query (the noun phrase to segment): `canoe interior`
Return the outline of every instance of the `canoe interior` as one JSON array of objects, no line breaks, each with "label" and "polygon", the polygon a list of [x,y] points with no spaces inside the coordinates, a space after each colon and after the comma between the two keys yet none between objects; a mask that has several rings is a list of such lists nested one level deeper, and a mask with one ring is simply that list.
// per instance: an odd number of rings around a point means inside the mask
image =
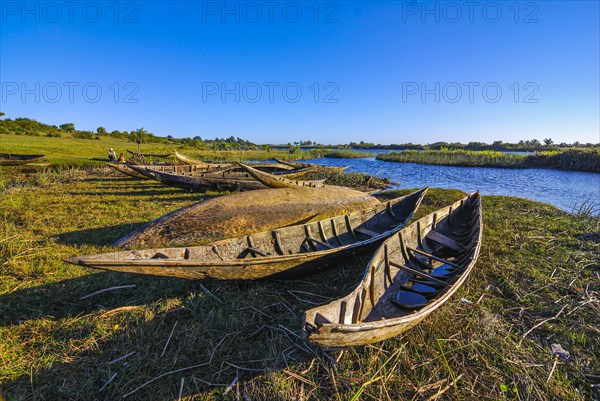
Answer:
[{"label": "canoe interior", "polygon": [[[122,271],[127,271],[126,266],[132,266],[131,272],[150,274],[179,276],[194,279],[193,268],[216,268],[209,277],[234,279],[245,278],[255,279],[275,274],[298,265],[305,259],[333,255],[339,250],[355,248],[379,241],[401,228],[412,216],[419,205],[427,189],[425,188],[403,197],[352,213],[305,224],[296,225],[220,241],[207,246],[153,249],[126,251],[72,258],[67,262],[76,264]],[[227,271],[219,272],[218,269],[225,270],[235,265],[239,266],[243,271],[240,276],[230,275]],[[252,265],[272,265],[266,270],[246,268]],[[206,270],[199,271],[197,278],[206,278]],[[188,272],[179,273],[175,268],[188,268]]]},{"label": "canoe interior", "polygon": [[366,269],[362,281],[355,290],[348,295],[325,305],[306,311],[302,330],[309,341],[322,346],[331,348],[366,344],[388,338],[412,327],[448,299],[465,280],[477,259],[481,243],[482,224],[481,219],[481,203],[479,194],[475,193],[450,206],[428,215],[390,237],[378,248]]}]

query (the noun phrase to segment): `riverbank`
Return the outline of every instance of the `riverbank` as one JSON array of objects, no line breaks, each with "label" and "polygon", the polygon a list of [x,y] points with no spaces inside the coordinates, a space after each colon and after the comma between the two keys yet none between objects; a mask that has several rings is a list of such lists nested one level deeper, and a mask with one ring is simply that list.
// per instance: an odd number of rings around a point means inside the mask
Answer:
[{"label": "riverbank", "polygon": [[376,158],[383,161],[441,165],[452,166],[473,167],[525,168],[547,168],[571,171],[594,172],[600,172],[600,150],[594,149],[589,150],[577,149],[572,150],[543,152],[531,155],[510,154],[494,151],[473,151],[461,150],[421,151],[409,150],[402,152],[393,152],[385,154],[379,154]]},{"label": "riverbank", "polygon": [[[595,262],[598,243],[582,235],[598,231],[599,219],[565,213],[552,206],[513,197],[483,196],[484,233],[481,257],[467,281],[447,303],[407,334],[372,346],[326,353],[311,348],[298,337],[303,310],[347,293],[359,282],[367,257],[292,281],[226,282],[198,282],[97,271],[62,263],[64,257],[109,251],[108,244],[144,223],[165,213],[218,194],[193,194],[150,181],[140,182],[104,170],[78,171],[37,181],[32,174],[21,186],[0,192],[0,350],[0,394],[9,399],[88,399],[99,397],[113,399],[174,399],[194,396],[204,399],[221,399],[228,386],[251,399],[297,400],[298,393],[314,399],[350,399],[360,393],[373,398],[430,398],[443,391],[447,399],[565,399],[581,401],[591,398],[591,376],[600,371],[598,331],[600,324]],[[430,189],[416,218],[450,203],[463,194],[457,190]],[[570,353],[570,360],[553,356],[550,344],[557,343]],[[383,196],[387,197],[409,192],[405,190]]]}]

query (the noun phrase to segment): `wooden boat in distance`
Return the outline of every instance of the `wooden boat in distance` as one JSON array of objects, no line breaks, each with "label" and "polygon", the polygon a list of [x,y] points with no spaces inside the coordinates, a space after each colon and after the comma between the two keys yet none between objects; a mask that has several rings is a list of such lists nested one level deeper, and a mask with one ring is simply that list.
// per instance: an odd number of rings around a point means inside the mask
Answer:
[{"label": "wooden boat in distance", "polygon": [[294,225],[220,241],[204,246],[126,251],[68,258],[65,262],[78,265],[123,272],[176,277],[191,279],[250,280],[274,276],[293,276],[310,272],[339,262],[341,258],[370,249],[397,232],[410,220],[420,204],[427,190],[425,188],[408,195],[350,213],[305,224]]},{"label": "wooden boat in distance", "polygon": [[322,188],[328,186],[321,181],[304,181],[287,179],[284,175],[274,175],[256,169],[243,163],[237,163],[245,170],[258,181],[270,188],[286,188],[301,187]]},{"label": "wooden boat in distance", "polygon": [[156,179],[165,184],[195,191],[217,190],[220,191],[232,191],[253,190],[266,188],[263,184],[248,176],[225,177],[217,175],[203,174],[205,175],[191,175],[172,173],[159,171],[147,168],[146,172]]},{"label": "wooden boat in distance", "polygon": [[288,165],[295,168],[306,168],[311,169],[311,171],[320,169],[327,170],[342,172],[349,168],[351,166],[338,167],[332,166],[328,166],[316,164],[305,163],[294,161],[275,159],[278,163]]},{"label": "wooden boat in distance", "polygon": [[473,193],[450,206],[439,210],[424,217],[387,239],[377,250],[368,265],[361,282],[353,292],[342,298],[305,312],[302,328],[305,338],[311,343],[327,348],[333,348],[364,345],[395,336],[413,327],[448,300],[467,278],[477,260],[480,251],[482,234],[482,208],[479,193]]},{"label": "wooden boat in distance", "polygon": [[223,163],[221,164],[209,163],[191,158],[184,155],[175,150],[174,153],[175,157],[180,161],[185,164],[189,165],[200,166],[206,168],[214,168],[225,167],[225,165],[232,165],[233,167],[233,163]]},{"label": "wooden boat in distance", "polygon": [[46,155],[40,154],[32,155],[18,154],[4,153],[0,153],[0,166],[11,166],[27,164],[40,159]]},{"label": "wooden boat in distance", "polygon": [[108,167],[109,166],[119,172],[126,175],[134,178],[143,179],[150,179],[152,178],[133,169],[127,165],[123,164],[118,164],[108,163]]},{"label": "wooden boat in distance", "polygon": [[[166,158],[170,156],[172,155],[170,153],[164,154],[151,154],[141,153],[141,156],[146,157],[147,157]],[[127,152],[133,155],[139,154],[136,152],[132,151],[128,149],[126,149]]]}]

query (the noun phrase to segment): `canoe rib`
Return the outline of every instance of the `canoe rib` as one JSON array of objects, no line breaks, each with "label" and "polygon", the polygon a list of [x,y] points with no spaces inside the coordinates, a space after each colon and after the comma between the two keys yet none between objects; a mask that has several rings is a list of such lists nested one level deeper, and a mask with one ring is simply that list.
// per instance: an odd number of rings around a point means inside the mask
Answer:
[{"label": "canoe rib", "polygon": [[[395,336],[413,327],[448,300],[458,289],[467,278],[477,260],[480,251],[482,234],[481,198],[478,193],[474,193],[452,205],[439,210],[402,229],[398,234],[390,237],[378,248],[366,268],[362,281],[353,292],[344,297],[305,312],[303,321],[302,330],[307,341],[325,348],[336,348],[369,344]],[[417,304],[416,310],[394,299],[403,293],[419,294],[418,288],[412,291],[412,285],[424,283],[435,288],[424,305]],[[436,232],[454,241],[451,245],[460,244],[465,250],[457,251],[448,246],[435,241],[436,235],[431,240],[427,234],[433,231],[434,224]],[[442,274],[436,270],[432,276],[433,269],[441,269]]]},{"label": "canoe rib", "polygon": [[[294,225],[215,242],[209,245],[183,248],[167,248],[127,251],[69,258],[64,261],[72,264],[123,272],[196,279],[205,278],[227,280],[256,279],[284,275],[288,277],[304,274],[337,263],[344,257],[368,250],[399,231],[411,218],[419,206],[427,190],[424,188],[408,195],[390,201],[398,218],[392,218],[385,210],[387,205],[379,204],[352,213],[320,220],[331,248],[324,245],[327,241],[312,240],[314,247],[306,247],[306,232],[319,232],[319,222]],[[362,240],[355,240],[345,228],[346,215],[355,227],[360,226],[382,231],[381,235]],[[338,226],[338,232],[334,233],[327,227]],[[335,246],[331,238],[339,238],[339,245]]]}]

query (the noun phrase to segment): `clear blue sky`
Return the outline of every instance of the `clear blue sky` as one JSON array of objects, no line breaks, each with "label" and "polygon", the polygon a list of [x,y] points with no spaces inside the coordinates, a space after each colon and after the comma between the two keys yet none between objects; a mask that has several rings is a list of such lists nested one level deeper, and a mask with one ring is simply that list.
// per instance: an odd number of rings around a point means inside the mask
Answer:
[{"label": "clear blue sky", "polygon": [[399,2],[320,2],[316,8],[314,1],[200,2],[91,2],[0,2],[0,53],[1,109],[10,117],[27,117],[54,124],[72,122],[80,129],[132,130],[141,127],[160,135],[215,137],[238,136],[259,143],[285,143],[297,140],[313,140],[322,143],[372,142],[377,143],[429,143],[437,141],[513,141],[551,137],[556,142],[600,142],[599,65],[600,11],[598,1],[477,2]]}]

